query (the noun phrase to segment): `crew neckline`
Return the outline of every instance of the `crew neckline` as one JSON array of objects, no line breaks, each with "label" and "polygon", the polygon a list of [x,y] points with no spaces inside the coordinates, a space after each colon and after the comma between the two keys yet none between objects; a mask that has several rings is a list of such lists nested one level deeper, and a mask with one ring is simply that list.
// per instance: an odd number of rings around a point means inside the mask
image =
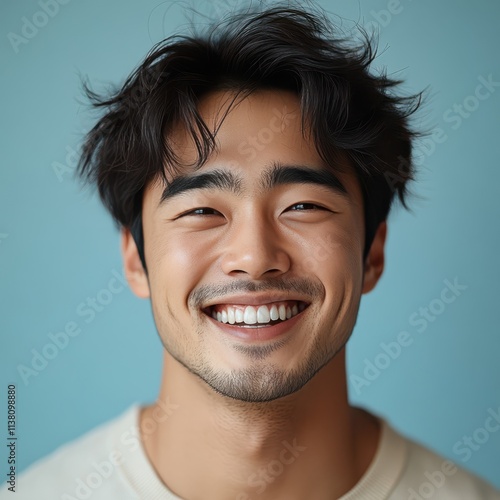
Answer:
[{"label": "crew neckline", "polygon": [[380,435],[375,454],[369,466],[357,484],[350,490],[337,500],[383,500],[387,499],[396,486],[401,476],[406,465],[407,453],[407,445],[405,440],[397,433],[392,428],[385,420],[379,417],[380,427]]},{"label": "crew neckline", "polygon": [[[117,438],[119,451],[125,456],[121,468],[122,478],[132,492],[140,498],[146,498],[150,500],[183,500],[168,488],[158,476],[146,453],[143,442],[139,437],[140,411],[142,407],[138,404],[134,404],[126,413],[123,420],[124,426],[120,426],[120,432]],[[381,426],[379,440],[375,454],[368,468],[355,486],[337,500],[385,500],[396,486],[406,464],[407,448],[405,440],[391,428],[384,419],[378,418]],[[134,451],[126,448],[123,436],[125,428],[136,427],[137,447]]]}]

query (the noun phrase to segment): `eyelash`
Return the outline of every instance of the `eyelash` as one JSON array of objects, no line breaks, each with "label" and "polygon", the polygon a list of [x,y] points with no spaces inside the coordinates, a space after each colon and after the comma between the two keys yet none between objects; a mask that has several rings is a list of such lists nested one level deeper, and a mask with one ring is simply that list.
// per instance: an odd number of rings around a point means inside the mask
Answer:
[{"label": "eyelash", "polygon": [[[317,208],[315,209],[325,210],[327,209],[319,205],[313,203],[301,202],[300,202],[293,205],[291,206],[304,205],[309,205],[315,207]],[[306,208],[305,210],[307,210]]]},{"label": "eyelash", "polygon": [[[179,217],[188,216],[205,216],[216,215],[214,214],[195,214],[194,212],[201,210],[211,210],[215,212],[217,212],[216,210],[209,207],[201,207],[197,208],[180,215]],[[311,206],[316,207],[315,209],[323,210],[327,210],[327,209],[319,205],[314,204],[312,203],[300,202],[290,206],[293,207],[299,205],[307,205]],[[303,210],[298,210],[301,211],[306,211],[311,209],[305,209]]]},{"label": "eyelash", "polygon": [[218,212],[214,209],[212,209],[208,207],[201,207],[192,210],[181,215],[182,218],[182,216],[193,215],[205,215],[203,216],[211,215],[215,215],[213,214],[195,214],[194,212],[201,210],[211,210],[215,212]]}]

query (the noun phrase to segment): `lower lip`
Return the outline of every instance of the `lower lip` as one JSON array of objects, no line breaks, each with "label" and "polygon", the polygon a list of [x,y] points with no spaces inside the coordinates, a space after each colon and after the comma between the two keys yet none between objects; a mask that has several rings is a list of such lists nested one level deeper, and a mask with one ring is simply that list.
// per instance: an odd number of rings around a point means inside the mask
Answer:
[{"label": "lower lip", "polygon": [[280,336],[286,333],[297,324],[297,322],[301,319],[303,314],[307,310],[307,306],[306,309],[289,319],[272,326],[248,327],[240,327],[225,323],[222,323],[207,315],[208,318],[220,329],[234,337],[248,341],[270,340]]}]

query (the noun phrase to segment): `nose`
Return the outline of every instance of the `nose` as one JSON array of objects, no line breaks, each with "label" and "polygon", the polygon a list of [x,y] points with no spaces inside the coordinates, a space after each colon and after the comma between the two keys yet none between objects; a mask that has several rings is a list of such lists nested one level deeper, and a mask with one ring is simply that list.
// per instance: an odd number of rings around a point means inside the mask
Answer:
[{"label": "nose", "polygon": [[290,270],[291,258],[285,247],[285,243],[278,233],[274,224],[262,214],[258,214],[255,209],[250,209],[247,214],[234,221],[233,225],[227,234],[227,238],[223,247],[222,269],[225,274],[235,276],[241,273],[252,279],[259,279],[275,277]]}]

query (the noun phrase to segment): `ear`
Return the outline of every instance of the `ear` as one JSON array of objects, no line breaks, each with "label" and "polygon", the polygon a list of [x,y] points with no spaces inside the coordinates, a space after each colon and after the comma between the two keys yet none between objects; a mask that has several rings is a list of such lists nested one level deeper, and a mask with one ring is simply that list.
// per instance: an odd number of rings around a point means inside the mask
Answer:
[{"label": "ear", "polygon": [[134,294],[141,298],[150,298],[150,292],[148,279],[143,267],[137,248],[135,241],[133,238],[129,229],[123,228],[121,231],[121,249],[124,265],[125,275],[130,287]]},{"label": "ear", "polygon": [[386,221],[382,221],[378,227],[369,252],[365,260],[363,286],[362,293],[364,294],[373,290],[382,274],[384,267],[385,256],[384,249],[387,232],[387,225]]}]

